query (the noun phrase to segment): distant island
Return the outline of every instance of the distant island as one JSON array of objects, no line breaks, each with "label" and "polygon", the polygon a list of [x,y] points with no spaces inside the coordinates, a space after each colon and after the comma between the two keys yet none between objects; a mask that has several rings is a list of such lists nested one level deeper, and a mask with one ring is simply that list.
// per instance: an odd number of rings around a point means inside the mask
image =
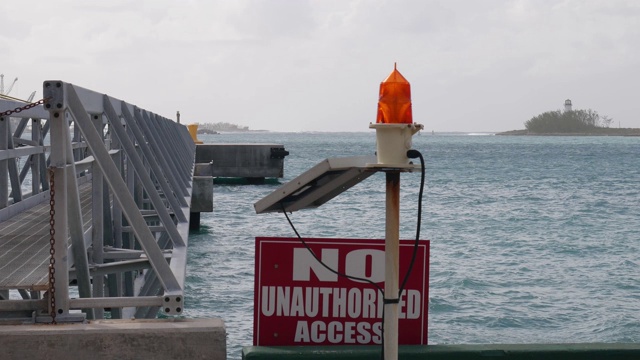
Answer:
[{"label": "distant island", "polygon": [[216,123],[195,123],[198,125],[198,129],[197,134],[218,134],[221,132],[246,132],[251,131],[248,126],[243,126],[235,124],[224,122],[220,122]]},{"label": "distant island", "polygon": [[531,132],[525,129],[521,130],[514,130],[497,133],[494,135],[518,136],[522,135],[535,136],[640,136],[640,128],[600,128],[598,129],[593,129],[589,131],[575,132],[550,132],[546,133],[542,132]]},{"label": "distant island", "polygon": [[536,116],[526,121],[524,130],[514,130],[495,134],[498,135],[530,135],[563,136],[640,136],[640,129],[636,128],[610,128],[613,119],[607,116],[600,116],[598,112],[590,109],[586,110],[572,110],[570,100],[565,100],[565,111],[549,111]]}]

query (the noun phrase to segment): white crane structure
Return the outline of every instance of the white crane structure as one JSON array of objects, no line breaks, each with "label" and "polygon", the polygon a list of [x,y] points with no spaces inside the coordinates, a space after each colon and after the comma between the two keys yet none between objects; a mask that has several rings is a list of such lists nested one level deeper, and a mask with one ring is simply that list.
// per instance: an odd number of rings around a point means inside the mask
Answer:
[{"label": "white crane structure", "polygon": [[0,95],[9,95],[9,94],[13,88],[13,87],[18,80],[17,76],[9,86],[5,93],[4,78],[4,74],[0,74]]}]

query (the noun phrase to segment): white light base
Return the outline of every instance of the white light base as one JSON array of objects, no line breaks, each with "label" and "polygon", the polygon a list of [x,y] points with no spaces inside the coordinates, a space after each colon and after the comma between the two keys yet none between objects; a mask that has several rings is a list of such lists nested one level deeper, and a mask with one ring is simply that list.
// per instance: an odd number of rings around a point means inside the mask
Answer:
[{"label": "white light base", "polygon": [[409,163],[409,159],[406,154],[412,147],[412,136],[420,130],[424,128],[422,124],[389,124],[371,123],[368,127],[376,130],[377,148],[377,157],[378,165],[382,165],[390,167],[403,167],[408,165],[414,167]]}]

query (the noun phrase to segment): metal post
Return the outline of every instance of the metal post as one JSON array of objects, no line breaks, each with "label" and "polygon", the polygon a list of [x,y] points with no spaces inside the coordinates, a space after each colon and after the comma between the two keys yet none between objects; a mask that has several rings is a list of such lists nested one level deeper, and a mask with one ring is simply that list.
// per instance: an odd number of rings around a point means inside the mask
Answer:
[{"label": "metal post", "polygon": [[[4,160],[0,160],[0,209],[4,208],[8,206],[8,165],[9,159]],[[8,116],[4,116],[0,118],[0,151],[4,150],[8,150],[8,140],[10,129],[9,123],[11,118]]]},{"label": "metal post", "polygon": [[[103,175],[98,166],[94,162],[92,166],[92,235],[93,263],[98,264],[104,264],[104,230],[105,226],[104,217],[104,184]],[[100,298],[104,296],[104,275],[94,275],[92,279],[93,281],[93,297]],[[102,125],[102,115],[93,114],[92,117],[93,123],[97,130],[101,138],[103,138]],[[95,317],[99,319],[104,318],[104,312],[103,308],[94,308]]]},{"label": "metal post", "polygon": [[[399,220],[400,198],[400,171],[388,171],[386,174],[386,217],[385,240],[385,299],[397,299],[399,296]],[[384,360],[397,360],[398,356],[398,302],[384,303]]]},{"label": "metal post", "polygon": [[[121,207],[117,201],[113,201],[113,206],[112,210],[113,214],[113,242],[112,246],[116,248],[123,248],[122,229],[122,225],[123,217]],[[110,297],[121,297],[123,293],[123,289],[124,277],[122,273],[108,274],[108,292]],[[113,175],[122,177],[123,170],[124,168],[122,156],[122,151],[118,151],[114,156],[113,160],[119,174]],[[122,308],[116,307],[111,307],[111,317],[114,319],[122,319]],[[112,149],[121,148],[115,136],[111,140]],[[107,190],[104,191],[108,196]],[[110,237],[105,237],[106,239],[110,239]]]},{"label": "metal post", "polygon": [[[12,189],[12,192],[11,192],[14,203],[22,201],[22,193],[16,157],[9,160],[8,165],[9,176]],[[13,137],[10,131],[7,133],[7,139],[8,149],[15,149],[13,141]],[[10,130],[11,124],[9,120],[7,125]],[[7,119],[11,119],[8,116]]]},{"label": "metal post", "polygon": [[50,134],[51,144],[50,158],[54,174],[54,181],[53,190],[55,194],[55,214],[54,218],[55,222],[55,277],[56,311],[58,316],[68,316],[69,312],[69,258],[67,255],[69,230],[68,226],[66,174],[65,168],[66,164],[66,148],[64,132],[69,130],[62,110],[51,110],[50,114],[51,130]]},{"label": "metal post", "polygon": [[[68,218],[67,226],[69,230],[69,235],[72,243],[71,254],[74,260],[73,264],[76,269],[78,293],[81,298],[88,298],[92,297],[91,283],[86,246],[84,239],[83,220],[75,168],[74,157],[74,153],[68,127],[70,122],[66,119],[67,113],[61,116],[65,117],[66,128],[62,133],[60,138],[66,151],[64,156],[66,177],[65,183],[67,187],[66,195],[67,199],[66,209]],[[88,308],[82,310],[86,314],[88,319],[95,319],[93,309]]]},{"label": "metal post", "polygon": [[[31,171],[32,175],[31,179],[32,183],[32,196],[40,192],[40,165],[41,159],[40,154],[33,154],[31,157]],[[32,118],[32,141],[39,146],[42,142],[42,134],[41,123],[40,119]]]},{"label": "metal post", "polygon": [[[40,166],[40,178],[42,191],[46,191],[49,190],[49,186],[47,174],[48,161],[48,157],[45,155],[46,151],[39,154],[40,158],[39,164]],[[39,146],[44,146],[44,139],[49,132],[51,121],[45,118],[44,125],[42,126],[40,139],[38,143]],[[49,139],[51,139],[51,135],[49,135]]]},{"label": "metal post", "polygon": [[73,157],[74,161],[77,161],[82,159],[83,148],[79,147],[79,143],[81,142],[81,135],[78,127],[77,127],[74,122],[73,135],[72,144],[78,146],[77,148],[73,148]]}]

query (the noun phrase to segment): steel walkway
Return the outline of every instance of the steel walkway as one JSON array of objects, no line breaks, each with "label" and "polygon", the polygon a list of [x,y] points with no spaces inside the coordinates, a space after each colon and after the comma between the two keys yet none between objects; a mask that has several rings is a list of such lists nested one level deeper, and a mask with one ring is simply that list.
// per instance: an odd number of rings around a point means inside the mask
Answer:
[{"label": "steel walkway", "polygon": [[[160,311],[168,315],[179,315],[183,312],[190,208],[196,147],[185,126],[121,100],[59,80],[43,82],[44,99],[37,106],[9,99],[0,99],[0,323],[23,322],[69,322],[103,318],[153,318]],[[50,193],[54,198],[53,217],[50,212]],[[51,242],[51,229],[55,233]]]},{"label": "steel walkway", "polygon": [[[48,201],[28,209],[5,221],[0,223],[0,290],[22,289],[32,291],[46,291],[48,287],[48,270],[50,254],[50,205]],[[81,206],[84,220],[83,229],[88,230],[91,225],[91,189],[90,182],[80,186]]]}]

